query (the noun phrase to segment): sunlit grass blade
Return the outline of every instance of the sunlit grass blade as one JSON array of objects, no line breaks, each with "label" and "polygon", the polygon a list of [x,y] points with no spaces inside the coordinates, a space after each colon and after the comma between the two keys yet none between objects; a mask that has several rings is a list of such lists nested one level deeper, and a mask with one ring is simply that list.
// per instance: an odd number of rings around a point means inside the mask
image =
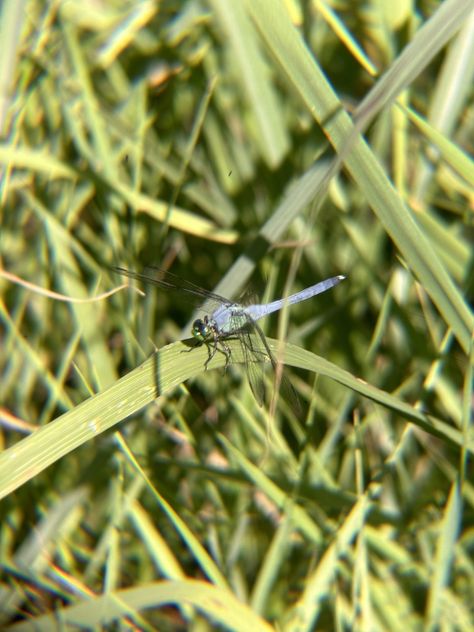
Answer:
[{"label": "sunlit grass blade", "polygon": [[[5,496],[66,454],[127,418],[158,397],[167,393],[180,383],[201,373],[208,354],[205,346],[199,347],[184,355],[190,349],[178,341],[155,353],[141,365],[103,392],[96,395],[12,447],[0,455],[0,497]],[[330,378],[396,413],[427,431],[455,445],[473,451],[473,439],[468,436],[466,444],[460,431],[439,420],[425,414],[396,397],[358,379],[346,371],[311,353],[288,343],[285,348],[284,359],[289,365],[309,370]],[[233,361],[243,362],[242,347],[238,341],[229,341]],[[217,353],[211,367],[216,368],[224,366],[226,359]],[[280,353],[279,342],[269,339],[268,343],[274,353]],[[12,459],[16,463],[13,471],[10,466]]]}]

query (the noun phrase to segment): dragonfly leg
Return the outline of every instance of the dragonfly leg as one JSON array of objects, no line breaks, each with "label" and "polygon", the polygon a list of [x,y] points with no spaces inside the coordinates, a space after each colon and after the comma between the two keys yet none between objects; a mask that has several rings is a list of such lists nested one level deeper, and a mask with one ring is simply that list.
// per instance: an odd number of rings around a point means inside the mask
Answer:
[{"label": "dragonfly leg", "polygon": [[208,357],[204,364],[205,370],[207,370],[208,366],[208,365],[215,355],[218,350],[218,337],[214,331],[213,333],[213,341],[212,348],[210,343],[206,341],[207,343]]},{"label": "dragonfly leg", "polygon": [[223,353],[226,359],[224,368],[224,372],[226,370],[229,364],[231,355],[231,350],[227,343],[214,332],[212,343],[208,342],[207,344],[208,352],[208,357],[204,365],[206,370],[207,370],[208,365],[213,358],[217,352]]},{"label": "dragonfly leg", "polygon": [[220,341],[222,348],[220,350],[225,356],[226,359],[224,367],[224,372],[226,371],[228,366],[230,362],[231,354],[231,350],[230,348],[225,341],[226,340],[222,340]]}]

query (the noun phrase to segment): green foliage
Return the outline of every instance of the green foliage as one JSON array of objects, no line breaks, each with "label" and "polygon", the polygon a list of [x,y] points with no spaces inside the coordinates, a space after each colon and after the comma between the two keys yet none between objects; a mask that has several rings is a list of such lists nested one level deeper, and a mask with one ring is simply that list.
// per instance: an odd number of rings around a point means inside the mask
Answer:
[{"label": "green foliage", "polygon": [[[472,290],[473,108],[472,3],[458,0],[427,4],[365,2],[189,0],[185,2],[9,2],[2,4],[0,31],[1,228],[0,237],[0,392],[3,450],[0,456],[0,539],[1,545],[0,628],[20,630],[116,626],[121,629],[342,630],[472,629],[474,585],[472,549],[474,491],[472,486],[473,316],[467,297]],[[302,410],[295,411],[269,370],[265,406],[259,409],[246,384],[237,343],[230,340],[233,364],[224,371],[224,354],[217,354],[205,372],[206,349],[187,340],[195,306],[153,287],[129,287],[109,269],[116,264],[139,271],[153,264],[226,296],[236,297],[252,283],[268,301],[341,273],[348,279],[327,293],[285,311],[263,323],[275,354],[298,394]]]}]

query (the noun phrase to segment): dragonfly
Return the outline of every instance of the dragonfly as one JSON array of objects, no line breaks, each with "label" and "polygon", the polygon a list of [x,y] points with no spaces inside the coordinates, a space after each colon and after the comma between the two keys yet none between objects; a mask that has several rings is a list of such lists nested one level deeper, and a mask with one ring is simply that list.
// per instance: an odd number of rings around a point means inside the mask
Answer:
[{"label": "dragonfly", "polygon": [[257,403],[262,407],[265,396],[265,387],[263,365],[270,363],[274,372],[277,368],[277,361],[258,322],[262,318],[283,308],[307,300],[332,288],[346,278],[343,274],[331,277],[289,296],[267,303],[245,305],[231,300],[211,291],[202,288],[170,272],[155,268],[148,268],[142,273],[136,272],[120,267],[112,267],[113,271],[123,276],[175,292],[184,297],[197,299],[202,304],[211,305],[205,317],[194,320],[191,331],[193,337],[198,343],[207,345],[208,357],[204,364],[205,370],[218,351],[225,355],[225,369],[231,360],[231,349],[227,342],[232,339],[237,339],[240,343],[249,384]]}]

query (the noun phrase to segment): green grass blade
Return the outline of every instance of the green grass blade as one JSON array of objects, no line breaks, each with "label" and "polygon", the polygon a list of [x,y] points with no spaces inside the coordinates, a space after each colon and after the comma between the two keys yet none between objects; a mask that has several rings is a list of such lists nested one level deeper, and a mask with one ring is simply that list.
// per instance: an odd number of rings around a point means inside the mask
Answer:
[{"label": "green grass blade", "polygon": [[[263,1],[248,6],[263,38],[289,80],[301,96],[315,118],[322,124],[329,139],[341,156],[347,169],[364,194],[369,204],[413,272],[426,290],[465,351],[469,349],[471,335],[474,328],[474,318],[461,294],[447,273],[427,238],[387,177],[386,173],[369,147],[354,128],[350,119],[326,78],[290,21],[282,3]],[[428,32],[424,30],[418,40],[416,57],[425,63],[438,49],[428,36],[435,27],[440,26],[440,34],[435,38],[436,46],[440,46],[459,29],[469,10],[465,3],[449,0],[444,4],[457,9],[452,13],[444,5],[442,14],[435,16]],[[404,83],[400,81],[393,86],[388,86],[388,94],[394,96]],[[407,81],[412,78],[415,68],[411,63],[406,76]],[[443,19],[447,13],[450,19]]]},{"label": "green grass blade", "polygon": [[[63,456],[135,413],[161,395],[166,394],[180,383],[201,373],[207,356],[207,348],[199,347],[186,354],[189,349],[180,342],[176,342],[155,353],[140,366],[101,393],[94,396],[10,448],[0,455],[0,498],[7,495]],[[462,433],[443,422],[425,414],[396,397],[358,379],[337,366],[299,347],[287,344],[285,348],[284,359],[289,365],[309,370],[330,378],[398,414],[428,432],[460,447],[465,445]],[[235,362],[243,362],[240,345],[237,341],[228,341]],[[268,339],[270,348],[279,357],[281,350],[279,341]],[[222,367],[226,361],[218,354],[212,364],[212,368]],[[466,449],[473,450],[473,439],[468,436]],[[15,470],[11,469],[11,462],[15,462]]]}]

